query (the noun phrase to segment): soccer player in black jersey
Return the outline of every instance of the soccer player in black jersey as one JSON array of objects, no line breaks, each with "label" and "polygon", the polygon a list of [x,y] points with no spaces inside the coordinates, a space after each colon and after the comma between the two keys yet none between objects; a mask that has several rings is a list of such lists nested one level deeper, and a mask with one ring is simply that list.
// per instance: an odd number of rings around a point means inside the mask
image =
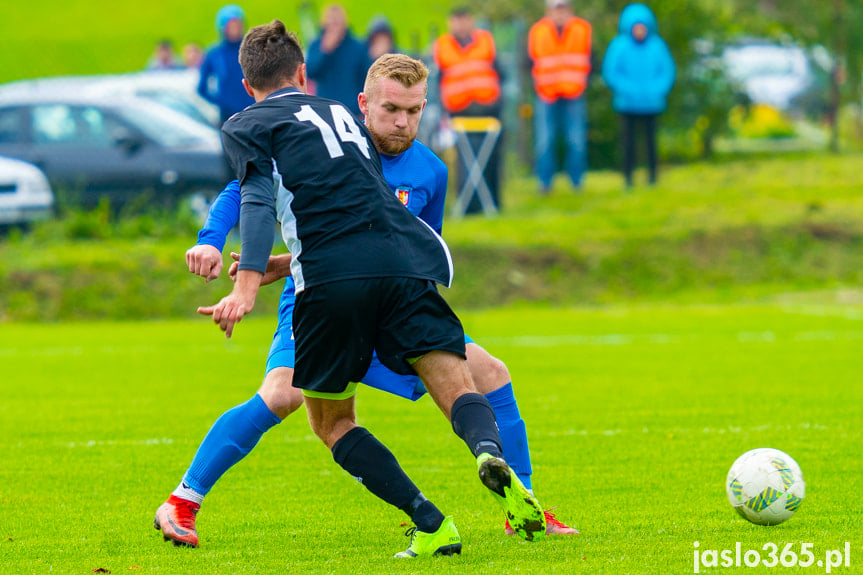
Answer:
[{"label": "soccer player in black jersey", "polygon": [[[462,543],[451,518],[445,518],[404,473],[389,450],[355,421],[354,394],[375,350],[382,363],[398,373],[417,373],[440,409],[476,457],[480,479],[502,505],[516,534],[533,541],[545,535],[545,517],[536,499],[526,490],[501,456],[500,440],[490,404],[475,388],[464,361],[464,335],[459,320],[437,292],[435,283],[450,284],[453,267],[447,246],[435,232],[405,209],[382,177],[380,160],[367,132],[342,104],[305,94],[306,78],[302,52],[294,36],[278,21],[249,30],[239,53],[247,90],[257,102],[228,120],[223,127],[224,148],[241,184],[241,221],[242,255],[234,291],[208,310],[229,338],[236,323],[253,308],[272,245],[272,227],[278,218],[284,239],[293,257],[291,267],[297,294],[294,321],[296,348],[295,386],[303,389],[311,427],[332,451],[335,461],[381,499],[405,511],[417,526],[409,548],[400,557],[459,553]],[[274,186],[274,168],[282,186]]]}]

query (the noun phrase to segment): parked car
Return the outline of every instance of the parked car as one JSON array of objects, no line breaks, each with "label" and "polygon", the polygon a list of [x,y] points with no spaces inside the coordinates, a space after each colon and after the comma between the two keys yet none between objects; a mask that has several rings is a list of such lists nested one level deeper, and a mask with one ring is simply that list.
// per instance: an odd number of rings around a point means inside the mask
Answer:
[{"label": "parked car", "polygon": [[52,77],[18,81],[0,85],[0,96],[16,96],[43,97],[47,95],[61,93],[102,98],[131,97],[139,97],[156,101],[207,125],[217,126],[220,120],[220,114],[218,108],[198,95],[197,90],[199,75],[198,70],[166,70],[164,71],[145,71],[125,74],[70,76]]},{"label": "parked car", "polygon": [[55,192],[63,195],[70,203],[90,207],[96,205],[102,196],[107,196],[115,207],[123,206],[134,196],[147,192],[160,204],[170,206],[182,197],[195,194],[213,198],[231,177],[222,150],[219,132],[160,104],[140,98],[101,98],[71,95],[61,92],[52,94],[0,95],[0,154],[24,160],[38,166],[47,176]]},{"label": "parked car", "polygon": [[748,40],[739,44],[726,46],[721,56],[729,77],[742,86],[746,94],[752,102],[766,104],[783,111],[792,110],[795,99],[804,93],[814,84],[816,71],[807,52],[801,47],[793,44],[787,45],[755,40]]},{"label": "parked car", "polygon": [[118,93],[128,92],[128,94],[152,99],[198,119],[202,119],[210,125],[218,126],[221,120],[219,108],[201,97],[197,91],[200,73],[197,69],[183,69],[185,70],[147,71],[102,77],[100,83],[102,88]]},{"label": "parked car", "polygon": [[50,218],[53,213],[54,198],[48,179],[36,166],[23,161],[4,157],[0,157],[0,226],[17,225]]}]

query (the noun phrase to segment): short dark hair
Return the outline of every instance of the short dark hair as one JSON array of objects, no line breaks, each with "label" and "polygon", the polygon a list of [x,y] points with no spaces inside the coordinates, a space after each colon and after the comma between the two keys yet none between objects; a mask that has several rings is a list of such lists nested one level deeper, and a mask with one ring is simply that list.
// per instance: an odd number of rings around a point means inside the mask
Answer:
[{"label": "short dark hair", "polygon": [[304,61],[303,52],[295,35],[287,31],[283,23],[276,19],[270,23],[251,28],[245,36],[240,47],[239,60],[244,76],[252,88],[263,91],[274,90],[293,77],[299,67]]},{"label": "short dark hair", "polygon": [[457,5],[451,9],[449,15],[452,17],[459,17],[472,16],[472,10],[470,6],[466,5]]}]

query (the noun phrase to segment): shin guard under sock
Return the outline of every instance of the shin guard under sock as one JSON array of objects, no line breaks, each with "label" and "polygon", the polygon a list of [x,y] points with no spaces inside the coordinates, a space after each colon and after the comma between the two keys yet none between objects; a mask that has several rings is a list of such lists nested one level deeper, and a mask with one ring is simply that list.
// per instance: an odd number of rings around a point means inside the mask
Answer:
[{"label": "shin guard under sock", "polygon": [[520,414],[511,383],[485,395],[494,410],[502,443],[503,457],[513,470],[527,489],[531,489],[531,479],[532,469],[525,424]]},{"label": "shin guard under sock", "polygon": [[451,410],[451,419],[453,430],[467,445],[475,457],[483,453],[488,453],[495,457],[501,457],[502,453],[500,436],[495,420],[494,410],[486,398],[478,393],[467,393],[458,398],[454,403]]},{"label": "shin guard under sock", "polygon": [[269,408],[261,397],[257,394],[249,400],[227,411],[214,423],[196,452],[192,462],[183,479],[187,487],[204,496],[224,473],[248,454],[258,442],[264,433],[282,421]]},{"label": "shin guard under sock", "polygon": [[391,452],[367,430],[361,427],[354,427],[336,442],[332,449],[334,460],[344,469],[364,485],[374,495],[407,513],[420,531],[431,533],[437,531],[444,519],[443,514],[430,502],[424,497],[416,486],[404,472]]}]

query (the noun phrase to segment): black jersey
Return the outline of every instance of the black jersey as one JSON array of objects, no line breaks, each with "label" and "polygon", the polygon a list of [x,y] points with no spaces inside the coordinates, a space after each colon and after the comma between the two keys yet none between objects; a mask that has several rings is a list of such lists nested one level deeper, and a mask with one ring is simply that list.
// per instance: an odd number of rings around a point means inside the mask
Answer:
[{"label": "black jersey", "polygon": [[298,292],[314,285],[338,280],[377,277],[413,277],[449,285],[452,277],[452,262],[447,246],[431,228],[406,210],[390,189],[382,174],[380,159],[365,126],[357,123],[347,108],[338,102],[304,94],[293,87],[277,91],[229,119],[222,127],[224,149],[242,187],[249,174],[274,174],[277,181],[271,198],[282,226],[282,235],[292,256],[292,272]]}]

